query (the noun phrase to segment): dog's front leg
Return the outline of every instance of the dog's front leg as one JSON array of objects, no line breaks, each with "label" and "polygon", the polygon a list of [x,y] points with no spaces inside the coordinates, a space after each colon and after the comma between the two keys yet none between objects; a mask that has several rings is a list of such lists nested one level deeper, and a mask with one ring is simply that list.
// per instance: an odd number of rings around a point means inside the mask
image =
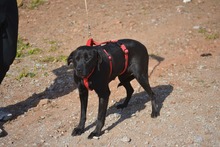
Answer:
[{"label": "dog's front leg", "polygon": [[85,87],[81,86],[79,86],[79,92],[81,107],[81,112],[80,121],[77,127],[75,128],[74,129],[72,133],[72,136],[81,135],[84,131],[86,119],[86,115],[88,100],[88,91]]},{"label": "dog's front leg", "polygon": [[108,103],[110,92],[109,88],[108,86],[105,90],[97,91],[95,92],[98,94],[99,98],[99,102],[98,115],[96,127],[94,131],[87,137],[90,139],[91,139],[95,136],[100,136],[101,134],[101,129],[103,128],[105,121],[106,114],[107,110]]}]

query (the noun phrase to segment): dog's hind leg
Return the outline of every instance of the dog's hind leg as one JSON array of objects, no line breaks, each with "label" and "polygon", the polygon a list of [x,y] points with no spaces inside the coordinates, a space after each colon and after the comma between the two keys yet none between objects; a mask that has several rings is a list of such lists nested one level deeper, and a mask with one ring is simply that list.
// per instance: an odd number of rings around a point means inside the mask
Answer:
[{"label": "dog's hind leg", "polygon": [[[128,104],[134,91],[134,90],[131,85],[130,82],[131,81],[125,81],[127,82],[122,82],[120,83],[125,87],[127,94],[127,96],[124,102],[123,103],[116,106],[118,110],[119,109],[122,109],[126,107],[127,107]],[[118,79],[121,81],[120,78]]]},{"label": "dog's hind leg", "polygon": [[134,73],[135,78],[136,78],[139,83],[145,90],[148,94],[151,100],[152,110],[151,117],[154,118],[158,116],[159,116],[158,104],[156,104],[156,99],[155,95],[152,90],[149,84],[149,82],[147,74],[143,74],[141,75],[136,73],[136,74]]}]

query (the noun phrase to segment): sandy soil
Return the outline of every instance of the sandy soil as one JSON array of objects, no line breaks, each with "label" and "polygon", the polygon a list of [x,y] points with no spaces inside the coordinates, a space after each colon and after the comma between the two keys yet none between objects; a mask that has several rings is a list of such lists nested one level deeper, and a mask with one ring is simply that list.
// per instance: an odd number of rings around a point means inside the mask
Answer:
[{"label": "sandy soil", "polygon": [[[0,122],[0,124],[8,134],[0,139],[0,147],[14,146],[18,147],[29,146],[145,146],[211,146],[216,147],[220,146],[220,63],[220,0],[194,0],[184,4],[182,0],[156,0],[152,1],[140,0],[136,1],[130,0],[111,1],[107,0],[98,0],[88,1],[88,17],[86,13],[84,1],[76,0],[49,0],[34,9],[29,9],[29,0],[24,0],[23,6],[19,8],[20,21],[19,28],[19,36],[29,48],[23,50],[23,56],[16,59],[0,88],[0,108],[12,113],[13,117],[10,121]],[[161,106],[160,116],[155,119],[150,118],[151,108],[148,96],[134,80],[132,84],[136,92],[127,108],[122,111],[115,108],[116,104],[125,98],[125,89],[117,87],[118,81],[117,79],[110,83],[111,93],[106,122],[103,129],[104,133],[99,139],[88,140],[87,137],[94,128],[97,114],[98,98],[94,92],[90,91],[86,132],[80,136],[71,137],[72,129],[78,124],[80,111],[78,92],[73,82],[72,70],[63,59],[73,50],[79,46],[85,44],[88,38],[87,24],[90,23],[92,37],[98,41],[104,41],[112,39],[130,38],[138,40],[146,45],[151,56],[149,70],[152,89],[157,95],[158,102]],[[31,54],[29,51],[37,48],[39,52]]]}]

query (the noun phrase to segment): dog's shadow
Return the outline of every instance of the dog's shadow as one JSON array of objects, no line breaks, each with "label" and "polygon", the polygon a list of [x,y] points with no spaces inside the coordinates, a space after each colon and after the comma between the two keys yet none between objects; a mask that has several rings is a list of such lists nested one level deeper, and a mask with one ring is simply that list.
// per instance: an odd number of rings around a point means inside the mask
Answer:
[{"label": "dog's shadow", "polygon": [[[36,94],[35,92],[32,96],[31,96],[23,101],[5,107],[0,109],[7,112],[13,114],[13,118],[9,120],[17,119],[16,118],[21,115],[22,115],[30,109],[37,106],[42,99],[55,99],[59,97],[61,97],[68,94],[78,87],[74,83],[73,75],[73,71],[68,66],[64,65],[52,71],[57,77],[55,79],[53,83],[42,92]],[[6,121],[4,122],[0,122],[0,127],[4,132],[2,136],[6,136],[8,134],[7,133],[3,128],[3,126]]]},{"label": "dog's shadow", "polygon": [[[150,99],[145,91],[143,92],[137,93],[132,96],[131,100],[128,105],[127,108],[122,109],[117,109],[116,106],[124,102],[124,99],[121,100],[114,105],[113,105],[108,109],[106,117],[107,117],[113,114],[119,114],[120,116],[120,118],[115,122],[109,126],[105,127],[105,129],[101,132],[104,133],[106,129],[107,130],[109,131],[116,126],[121,123],[125,120],[130,118],[137,112],[139,112],[145,108],[146,106],[145,104],[150,101]],[[169,85],[160,85],[153,88],[152,89],[156,95],[157,99],[157,103],[159,106],[159,112],[160,112],[163,106],[163,103],[173,90],[173,86]],[[86,127],[85,131],[89,130],[90,129],[96,125],[96,122],[93,123]],[[150,114],[147,116],[145,117],[150,117]],[[150,106],[151,108],[151,105]]]}]

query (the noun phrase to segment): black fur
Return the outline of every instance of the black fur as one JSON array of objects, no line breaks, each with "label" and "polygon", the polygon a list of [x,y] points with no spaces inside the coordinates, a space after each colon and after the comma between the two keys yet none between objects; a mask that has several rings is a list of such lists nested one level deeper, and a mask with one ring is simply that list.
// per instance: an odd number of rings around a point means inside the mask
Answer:
[{"label": "black fur", "polygon": [[[79,125],[73,130],[72,135],[74,136],[82,134],[84,131],[86,118],[86,114],[88,98],[88,91],[83,83],[83,78],[89,75],[93,69],[95,69],[93,73],[89,79],[89,87],[94,90],[98,94],[99,100],[99,104],[97,122],[95,130],[87,137],[90,139],[94,136],[100,136],[102,127],[104,126],[106,114],[110,92],[108,85],[110,81],[114,79],[118,76],[120,82],[119,86],[124,86],[127,92],[127,96],[123,104],[119,104],[116,108],[123,108],[127,107],[129,101],[134,91],[130,83],[131,80],[136,79],[145,90],[148,94],[151,99],[152,109],[151,117],[153,118],[159,116],[158,106],[156,103],[156,99],[152,90],[149,84],[148,77],[148,62],[149,58],[147,50],[145,46],[139,42],[134,40],[128,39],[124,39],[119,41],[116,43],[110,42],[103,46],[91,46],[93,47],[86,46],[82,46],[78,48],[69,55],[68,60],[68,64],[73,63],[74,71],[74,78],[75,82],[78,86],[79,93],[80,97],[81,107],[81,115]],[[129,58],[127,70],[121,75],[120,74],[123,70],[125,65],[124,52],[120,48],[119,44],[124,44],[129,51]],[[112,57],[112,62],[113,68],[111,76],[109,77],[110,68],[109,67],[109,59],[102,49],[105,49]]]}]

